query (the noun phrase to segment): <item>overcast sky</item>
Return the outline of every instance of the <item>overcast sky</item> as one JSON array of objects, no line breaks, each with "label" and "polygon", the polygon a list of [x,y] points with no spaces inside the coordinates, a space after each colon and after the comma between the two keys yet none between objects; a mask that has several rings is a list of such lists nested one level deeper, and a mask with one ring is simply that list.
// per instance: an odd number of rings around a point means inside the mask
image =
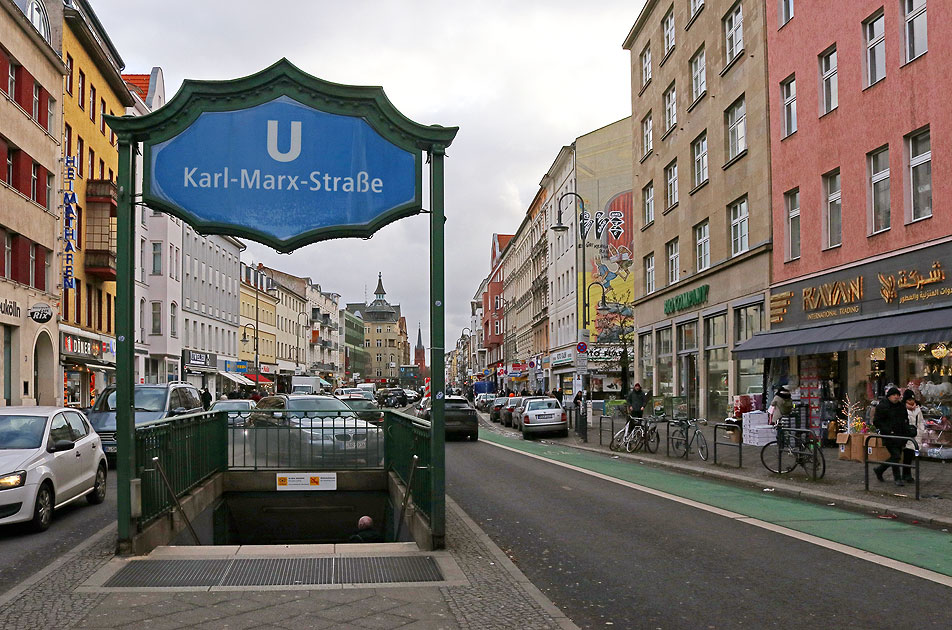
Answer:
[{"label": "overcast sky", "polygon": [[[295,0],[267,3],[238,0],[165,0],[158,2],[91,0],[94,8],[126,64],[125,72],[148,73],[154,65],[163,67],[169,99],[186,79],[229,79],[251,74],[284,57],[308,73],[333,82],[383,86],[393,105],[418,123],[460,127],[446,160],[446,347],[451,347],[469,321],[469,302],[488,269],[492,233],[514,233],[559,148],[587,132],[630,115],[629,57],[621,46],[644,0],[597,0],[586,2],[555,0],[483,0],[468,3],[447,1]],[[374,290],[378,271],[382,271],[389,300],[401,304],[415,344],[417,323],[423,323],[424,344],[429,347],[428,215],[421,215],[389,225],[368,241],[349,239],[317,243],[285,256],[251,242],[245,258],[310,278],[349,301],[360,301]]]}]

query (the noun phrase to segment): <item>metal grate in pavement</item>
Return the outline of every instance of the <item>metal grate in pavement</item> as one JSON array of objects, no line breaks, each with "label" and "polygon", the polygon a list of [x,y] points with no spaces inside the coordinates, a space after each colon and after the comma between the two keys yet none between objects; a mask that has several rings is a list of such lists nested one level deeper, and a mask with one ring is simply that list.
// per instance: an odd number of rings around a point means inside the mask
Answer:
[{"label": "metal grate in pavement", "polygon": [[148,559],[129,561],[104,583],[104,588],[154,588],[272,586],[348,584],[379,584],[405,582],[428,582],[441,581],[445,578],[433,556],[381,556],[375,557],[269,558],[247,558],[174,560]]},{"label": "metal grate in pavement", "polygon": [[202,559],[200,560],[166,560],[132,561],[127,564],[104,584],[105,587],[205,587],[218,585],[233,561],[229,559]]}]

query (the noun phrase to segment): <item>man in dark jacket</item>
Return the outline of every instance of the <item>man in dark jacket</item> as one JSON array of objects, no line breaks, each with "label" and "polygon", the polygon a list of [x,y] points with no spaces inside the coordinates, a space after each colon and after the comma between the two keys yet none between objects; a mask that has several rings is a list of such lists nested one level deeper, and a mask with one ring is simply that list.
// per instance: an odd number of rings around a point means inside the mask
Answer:
[{"label": "man in dark jacket", "polygon": [[[908,417],[904,404],[901,400],[901,391],[896,387],[890,387],[887,391],[884,399],[880,400],[876,407],[873,420],[873,424],[877,431],[884,435],[904,435]],[[897,463],[901,460],[903,447],[905,440],[884,438],[883,443],[889,454],[887,461]],[[883,475],[887,468],[892,468],[894,478],[896,486],[904,486],[901,476],[901,468],[884,463],[874,468],[874,473],[879,481],[884,481]]]},{"label": "man in dark jacket", "polygon": [[629,413],[634,416],[639,418],[643,416],[644,409],[647,403],[648,397],[647,392],[642,390],[640,383],[636,383],[633,388],[629,393],[626,400],[630,408]]},{"label": "man in dark jacket", "polygon": [[202,404],[204,409],[207,410],[210,408],[212,401],[212,396],[206,386],[201,391],[200,395]]}]

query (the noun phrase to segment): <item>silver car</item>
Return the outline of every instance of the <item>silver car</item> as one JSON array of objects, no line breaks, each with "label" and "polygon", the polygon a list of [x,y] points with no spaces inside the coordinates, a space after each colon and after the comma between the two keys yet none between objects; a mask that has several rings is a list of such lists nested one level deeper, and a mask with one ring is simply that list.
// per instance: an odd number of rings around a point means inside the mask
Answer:
[{"label": "silver car", "polygon": [[559,432],[563,438],[568,436],[568,426],[566,413],[557,400],[553,398],[537,398],[528,400],[521,412],[520,424],[523,436],[526,440],[530,435],[545,432]]}]

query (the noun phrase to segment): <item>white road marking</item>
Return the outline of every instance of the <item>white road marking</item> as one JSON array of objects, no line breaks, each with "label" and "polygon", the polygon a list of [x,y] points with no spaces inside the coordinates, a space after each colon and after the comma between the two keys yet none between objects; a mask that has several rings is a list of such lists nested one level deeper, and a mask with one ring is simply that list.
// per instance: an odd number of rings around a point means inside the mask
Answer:
[{"label": "white road marking", "polygon": [[576,466],[486,440],[483,443],[607,481],[658,497],[724,517],[732,519],[769,531],[786,536],[840,553],[946,586],[952,587],[952,577],[877,554],[815,536],[772,523],[682,497]]}]

